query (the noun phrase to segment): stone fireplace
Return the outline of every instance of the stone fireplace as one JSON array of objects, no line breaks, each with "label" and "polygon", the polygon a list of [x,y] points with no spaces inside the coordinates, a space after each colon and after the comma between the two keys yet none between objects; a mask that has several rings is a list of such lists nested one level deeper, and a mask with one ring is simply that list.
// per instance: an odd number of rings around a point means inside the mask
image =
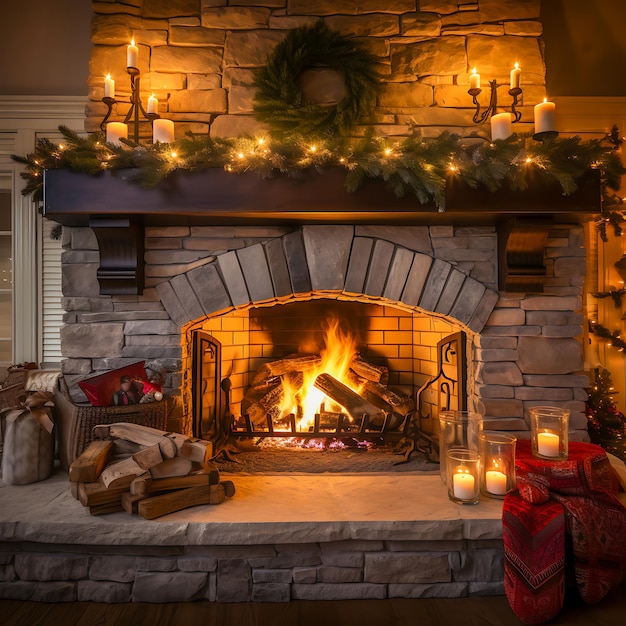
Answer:
[{"label": "stone fireplace", "polygon": [[[445,213],[412,197],[394,198],[380,181],[370,181],[356,193],[345,192],[342,173],[334,168],[323,173],[307,172],[300,181],[212,171],[189,175],[177,171],[155,190],[128,183],[125,171],[93,177],[60,171],[46,171],[44,215],[64,225],[62,371],[79,400],[78,380],[140,360],[163,376],[165,392],[177,400],[168,428],[203,436],[228,407],[239,421],[250,380],[263,364],[302,350],[330,311],[355,329],[359,352],[370,362],[389,369],[389,385],[412,398],[437,375],[437,343],[455,333],[464,332],[466,393],[452,401],[484,414],[484,428],[529,437],[527,410],[534,405],[557,404],[571,410],[571,438],[586,439],[584,354],[583,345],[586,218],[598,210],[597,179],[569,198],[537,177],[523,191],[471,189],[449,175]],[[27,565],[51,551],[50,570],[67,563],[83,572],[80,583],[38,584],[35,598],[48,600],[163,601],[206,599],[224,601],[454,596],[502,593],[501,505],[493,499],[471,509],[450,504],[438,476],[304,477],[238,477],[236,498],[208,512],[199,506],[150,523],[156,534],[148,539],[144,522],[120,513],[76,522],[78,506],[67,493],[64,502],[75,518],[56,527],[11,525],[7,542],[28,541],[46,544],[39,555],[36,546],[19,555],[23,580],[39,580]],[[468,72],[477,64],[485,75],[507,81],[511,63],[519,60],[524,71],[521,133],[532,129],[532,106],[546,95],[538,1],[365,0],[361,2],[274,0],[260,4],[186,0],[180,2],[95,3],[86,130],[96,131],[106,110],[101,100],[104,74],[113,72],[123,96],[125,48],[134,34],[138,43],[142,85],[158,95],[162,116],[175,121],[178,137],[187,131],[214,136],[254,135],[264,129],[252,115],[252,74],[288,29],[324,19],[330,26],[359,39],[379,58],[384,85],[373,113],[355,132],[361,136],[369,128],[390,139],[452,131],[470,141],[488,141],[488,131],[473,124]],[[194,337],[201,333],[219,342],[220,352],[208,376],[194,377]],[[422,397],[424,414],[434,419],[449,399],[436,383]],[[199,418],[195,389],[210,379],[214,388],[203,397],[208,412]],[[5,585],[10,598],[21,594],[20,581]],[[312,496],[285,503],[296,490]],[[113,113],[119,121],[126,114],[122,105]]]}]

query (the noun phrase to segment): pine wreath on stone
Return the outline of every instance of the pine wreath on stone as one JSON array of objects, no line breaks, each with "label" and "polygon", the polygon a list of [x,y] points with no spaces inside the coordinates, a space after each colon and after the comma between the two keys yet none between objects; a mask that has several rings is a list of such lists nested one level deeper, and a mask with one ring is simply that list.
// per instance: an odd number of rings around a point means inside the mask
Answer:
[{"label": "pine wreath on stone", "polygon": [[[380,84],[380,76],[376,70],[378,59],[355,41],[329,28],[321,19],[316,24],[293,29],[268,57],[267,64],[256,72],[254,110],[258,119],[267,124],[274,135],[285,137],[299,135],[312,138],[337,135],[345,136],[354,128],[360,118],[372,109]],[[340,95],[340,100],[335,103],[313,101],[301,87],[304,73],[321,69],[328,70],[326,77],[338,74],[345,88],[338,91],[335,79],[333,92]]]}]

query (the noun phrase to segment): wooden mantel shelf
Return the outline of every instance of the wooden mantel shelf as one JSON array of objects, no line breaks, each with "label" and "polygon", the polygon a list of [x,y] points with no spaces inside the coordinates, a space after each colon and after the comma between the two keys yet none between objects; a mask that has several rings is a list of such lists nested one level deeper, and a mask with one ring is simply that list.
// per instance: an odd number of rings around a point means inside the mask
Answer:
[{"label": "wooden mantel shelf", "polygon": [[510,215],[561,215],[579,221],[582,213],[589,215],[600,212],[599,172],[591,172],[573,195],[563,196],[559,183],[550,177],[538,174],[528,181],[528,189],[515,192],[505,187],[493,193],[484,188],[472,189],[460,180],[451,178],[446,189],[446,211],[439,214],[433,204],[421,205],[413,195],[395,198],[380,180],[369,180],[353,194],[344,190],[345,170],[333,167],[320,174],[313,170],[304,172],[301,181],[282,176],[262,180],[256,173],[231,174],[218,167],[200,172],[178,171],[154,188],[147,189],[129,181],[133,171],[107,172],[94,176],[62,170],[47,170],[44,179],[44,215],[64,225],[87,225],[91,216],[142,216],[144,223],[152,225],[185,224],[227,225],[278,222],[283,224],[324,223],[382,223],[387,224],[472,223],[493,221],[493,216]]},{"label": "wooden mantel shelf", "polygon": [[[414,196],[395,198],[380,180],[369,180],[353,194],[344,190],[345,170],[332,168],[321,174],[313,170],[304,172],[302,178],[297,180],[281,176],[264,180],[254,173],[234,174],[216,168],[198,172],[178,171],[154,188],[147,189],[129,181],[133,171],[105,172],[96,176],[61,170],[46,170],[44,181],[44,216],[64,225],[92,227],[99,242],[101,263],[98,275],[102,294],[128,294],[141,293],[143,286],[144,227],[176,225],[293,225],[312,224],[451,225],[498,226],[501,263],[508,275],[510,256],[507,242],[527,230],[534,235],[525,242],[535,241],[536,250],[526,250],[536,260],[542,255],[541,238],[536,235],[538,229],[546,232],[555,223],[578,223],[589,220],[601,210],[600,173],[595,171],[581,181],[576,192],[569,196],[564,196],[558,181],[536,172],[525,190],[515,192],[505,187],[493,193],[484,188],[473,189],[459,179],[450,178],[446,191],[446,212],[438,212],[433,204],[421,205]],[[524,268],[516,268],[518,275],[524,275]],[[533,276],[537,270],[534,266],[528,269]]]}]

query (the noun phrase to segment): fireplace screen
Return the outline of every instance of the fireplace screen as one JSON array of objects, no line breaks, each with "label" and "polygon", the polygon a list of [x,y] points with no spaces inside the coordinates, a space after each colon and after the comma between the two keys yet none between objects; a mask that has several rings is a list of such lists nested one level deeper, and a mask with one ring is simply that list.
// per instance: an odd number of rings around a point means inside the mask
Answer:
[{"label": "fireplace screen", "polygon": [[[444,337],[442,332],[449,324],[389,307],[360,303],[316,300],[274,307],[252,309],[244,315],[240,312],[213,332],[206,329],[193,331],[193,431],[195,436],[218,440],[230,437],[275,437],[309,439],[321,438],[396,441],[417,425],[422,432],[433,432],[432,419],[441,410],[466,407],[465,336],[461,331]],[[436,322],[439,332],[431,331]]]}]

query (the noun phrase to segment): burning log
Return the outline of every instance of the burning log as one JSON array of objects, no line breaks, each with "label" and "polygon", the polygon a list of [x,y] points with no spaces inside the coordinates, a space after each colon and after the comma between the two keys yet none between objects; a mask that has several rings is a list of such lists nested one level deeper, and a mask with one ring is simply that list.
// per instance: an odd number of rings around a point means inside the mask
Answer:
[{"label": "burning log", "polygon": [[366,414],[369,419],[369,424],[375,427],[382,427],[386,414],[377,407],[363,398],[347,386],[328,374],[324,373],[319,375],[316,379],[314,385],[332,399],[344,408],[353,419],[360,421]]},{"label": "burning log", "polygon": [[389,377],[389,372],[387,366],[378,366],[367,362],[358,357],[351,362],[350,369],[360,377],[367,380],[385,385],[388,383]]},{"label": "burning log", "polygon": [[[268,416],[271,420],[275,420],[281,417],[281,405],[283,401],[285,392],[283,384],[286,380],[292,388],[299,389],[303,383],[303,375],[301,371],[291,371],[280,377],[280,383],[271,389],[261,397],[247,405],[246,412],[252,422],[256,425],[262,425],[266,423]],[[246,399],[252,400],[257,392],[254,388],[246,395]]]},{"label": "burning log", "polygon": [[264,364],[258,369],[254,379],[252,381],[251,386],[256,387],[261,385],[271,377],[281,376],[293,372],[302,372],[317,366],[321,363],[321,357],[317,355],[296,355],[277,360]]},{"label": "burning log", "polygon": [[402,395],[387,387],[381,384],[370,381],[365,384],[366,399],[370,396],[379,398],[389,405],[394,412],[404,417],[415,408],[415,404],[412,398],[408,396]]}]

